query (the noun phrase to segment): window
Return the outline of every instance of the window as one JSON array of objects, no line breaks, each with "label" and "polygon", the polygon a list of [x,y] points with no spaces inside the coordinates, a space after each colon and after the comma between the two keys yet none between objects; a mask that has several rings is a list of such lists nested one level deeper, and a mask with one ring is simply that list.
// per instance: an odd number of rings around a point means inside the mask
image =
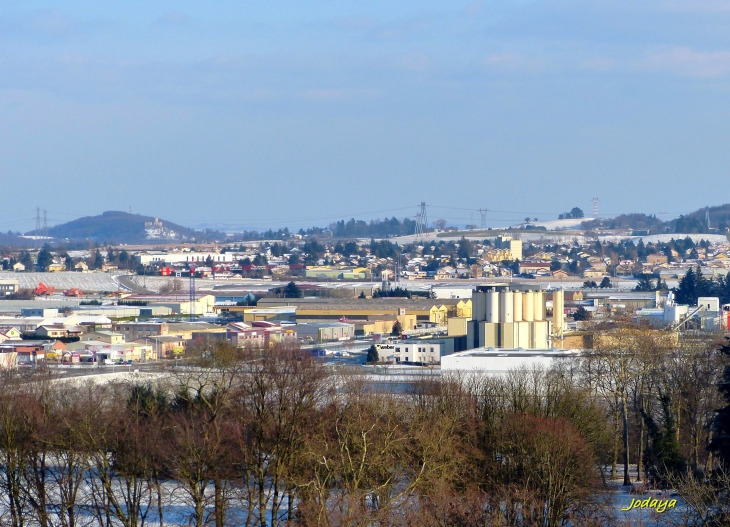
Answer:
[{"label": "window", "polygon": [[396,347],[395,350],[396,353],[400,353],[400,351],[401,351],[399,347]]}]

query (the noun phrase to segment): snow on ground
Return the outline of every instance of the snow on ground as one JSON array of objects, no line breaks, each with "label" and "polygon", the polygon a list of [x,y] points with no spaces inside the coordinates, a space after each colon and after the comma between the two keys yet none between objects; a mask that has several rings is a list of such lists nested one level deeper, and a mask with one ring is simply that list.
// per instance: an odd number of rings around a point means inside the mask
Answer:
[{"label": "snow on ground", "polygon": [[[104,366],[105,371],[117,370],[110,373],[102,373],[68,377],[58,377],[54,379],[55,382],[72,383],[72,384],[85,385],[91,382],[98,384],[105,384],[119,382],[145,383],[160,380],[169,376],[169,373],[134,372],[135,366],[133,364],[131,370],[128,365],[120,365],[116,366]],[[59,369],[59,373],[65,370]]]},{"label": "snow on ground", "polygon": [[[581,223],[594,220],[594,218],[577,218],[575,219],[562,219],[531,222],[529,225],[536,227],[544,227],[549,230],[559,230],[576,229],[580,228]],[[524,227],[525,223],[523,223],[510,227],[511,229]]]},{"label": "snow on ground", "polygon": [[41,282],[60,291],[72,288],[77,288],[87,292],[116,291],[118,287],[111,274],[98,272],[87,273],[71,272],[67,272],[54,273],[26,272],[17,273],[13,272],[0,272],[0,279],[16,279],[20,281],[20,288],[33,289]]},{"label": "snow on ground", "polygon": [[670,233],[668,234],[662,234],[642,236],[600,236],[601,241],[606,242],[611,241],[632,240],[636,245],[641,239],[644,244],[653,243],[666,243],[671,241],[672,239],[677,240],[684,239],[690,237],[696,245],[702,240],[706,240],[713,244],[724,243],[728,243],[728,237],[723,234],[686,234]]}]

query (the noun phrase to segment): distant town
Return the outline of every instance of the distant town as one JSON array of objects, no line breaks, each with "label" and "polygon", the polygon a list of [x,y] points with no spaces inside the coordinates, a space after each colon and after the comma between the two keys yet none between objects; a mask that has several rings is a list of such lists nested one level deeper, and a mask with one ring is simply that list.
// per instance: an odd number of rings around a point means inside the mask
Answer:
[{"label": "distant town", "polygon": [[[712,498],[693,507],[695,516],[722,514],[728,476],[722,460],[730,459],[730,400],[723,411],[723,383],[730,379],[730,273],[730,206],[711,207],[669,222],[641,214],[589,219],[578,206],[552,220],[530,219],[508,228],[450,227],[442,219],[428,224],[423,203],[415,220],[340,221],[325,228],[238,233],[192,230],[158,219],[116,212],[11,236],[13,242],[0,247],[0,366],[10,389],[7,402],[21,393],[42,405],[47,393],[60,394],[51,404],[62,420],[67,399],[76,411],[90,400],[128,402],[81,412],[106,415],[100,424],[88,424],[92,439],[103,437],[102,423],[126,422],[125,429],[175,445],[163,455],[151,443],[140,450],[179,486],[191,477],[183,463],[186,438],[245,463],[247,447],[225,441],[223,433],[245,422],[252,435],[271,412],[297,412],[301,403],[314,424],[332,428],[320,433],[291,417],[292,451],[309,460],[308,448],[350,448],[351,433],[363,440],[377,426],[377,442],[401,433],[399,441],[419,440],[386,462],[376,455],[367,465],[403,469],[384,495],[388,517],[422,518],[420,506],[398,504],[424,491],[418,485],[436,485],[452,462],[475,470],[486,456],[490,471],[505,481],[523,477],[500,459],[505,456],[536,471],[573,470],[564,494],[588,492],[557,505],[542,505],[544,485],[530,482],[528,506],[548,525],[566,525],[551,515],[578,519],[577,503],[610,523],[650,509],[673,518],[699,491]],[[282,526],[295,506],[312,526],[322,515],[336,514],[327,502],[306,505],[309,495],[291,485],[311,485],[320,460],[301,468],[295,455],[275,476],[260,462],[259,486],[247,486],[222,458],[204,461],[217,467],[192,478],[194,492],[165,490],[162,473],[149,472],[140,499],[158,500],[152,519],[179,520],[173,504],[183,503],[188,519],[202,525],[210,510],[244,518],[276,516]],[[85,443],[85,469],[77,473],[91,488],[105,482],[100,444]],[[477,501],[466,507],[456,493],[427,502],[438,508],[456,500],[471,512],[509,483],[480,488]],[[95,504],[89,509],[127,525],[126,509]],[[667,498],[643,501],[628,496],[674,488],[683,501]],[[246,496],[219,498],[216,488],[238,481]],[[446,454],[430,444],[433,424],[441,427]],[[413,468],[420,464],[440,467],[426,484]],[[261,455],[280,448],[273,435],[260,445]],[[490,513],[503,525],[516,525],[498,507]],[[122,482],[133,476],[112,467],[107,477]],[[98,491],[83,491],[82,504],[98,500]],[[708,475],[702,488],[687,467]],[[611,498],[603,505],[586,497],[603,493]],[[238,414],[259,406],[270,408],[262,414]],[[346,482],[348,463],[333,469]],[[359,496],[360,490],[344,488],[340,497]],[[438,405],[462,405],[455,416]],[[381,508],[363,507],[370,519]],[[329,404],[342,414],[328,415]],[[116,496],[113,485],[103,492]]]}]

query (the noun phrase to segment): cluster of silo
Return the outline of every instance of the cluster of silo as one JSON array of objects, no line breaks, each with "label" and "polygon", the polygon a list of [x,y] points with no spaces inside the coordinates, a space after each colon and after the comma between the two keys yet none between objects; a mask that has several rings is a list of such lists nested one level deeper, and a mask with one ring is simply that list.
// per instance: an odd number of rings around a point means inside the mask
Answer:
[{"label": "cluster of silo", "polygon": [[[472,302],[472,319],[473,343],[475,347],[516,348],[549,348],[554,325],[562,331],[563,321],[562,316],[554,316],[552,321],[546,320],[546,299],[542,290],[513,291],[506,287],[481,288],[473,293]],[[562,290],[555,293],[562,300]],[[560,306],[556,312],[562,314],[563,310]]]}]

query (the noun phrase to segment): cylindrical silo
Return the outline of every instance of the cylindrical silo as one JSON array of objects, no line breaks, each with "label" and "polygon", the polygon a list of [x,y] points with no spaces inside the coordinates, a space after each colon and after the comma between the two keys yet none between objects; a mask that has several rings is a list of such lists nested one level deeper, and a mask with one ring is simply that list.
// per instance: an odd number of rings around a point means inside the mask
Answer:
[{"label": "cylindrical silo", "polygon": [[499,305],[499,293],[490,291],[486,293],[486,322],[500,322]]},{"label": "cylindrical silo", "polygon": [[479,320],[479,310],[480,298],[482,294],[478,290],[472,294],[472,320],[477,321]]},{"label": "cylindrical silo", "polygon": [[523,312],[522,317],[524,321],[530,322],[534,321],[534,292],[528,291],[523,294],[522,305],[522,310]]},{"label": "cylindrical silo", "polygon": [[513,323],[514,321],[513,311],[514,307],[514,301],[513,296],[515,295],[511,292],[508,291],[500,293],[500,322],[505,323]]},{"label": "cylindrical silo", "polygon": [[536,291],[534,298],[534,321],[541,321],[545,320],[545,294],[541,291]]},{"label": "cylindrical silo", "polygon": [[520,292],[513,292],[513,297],[514,305],[513,312],[514,322],[521,322],[523,319],[523,294]]}]

